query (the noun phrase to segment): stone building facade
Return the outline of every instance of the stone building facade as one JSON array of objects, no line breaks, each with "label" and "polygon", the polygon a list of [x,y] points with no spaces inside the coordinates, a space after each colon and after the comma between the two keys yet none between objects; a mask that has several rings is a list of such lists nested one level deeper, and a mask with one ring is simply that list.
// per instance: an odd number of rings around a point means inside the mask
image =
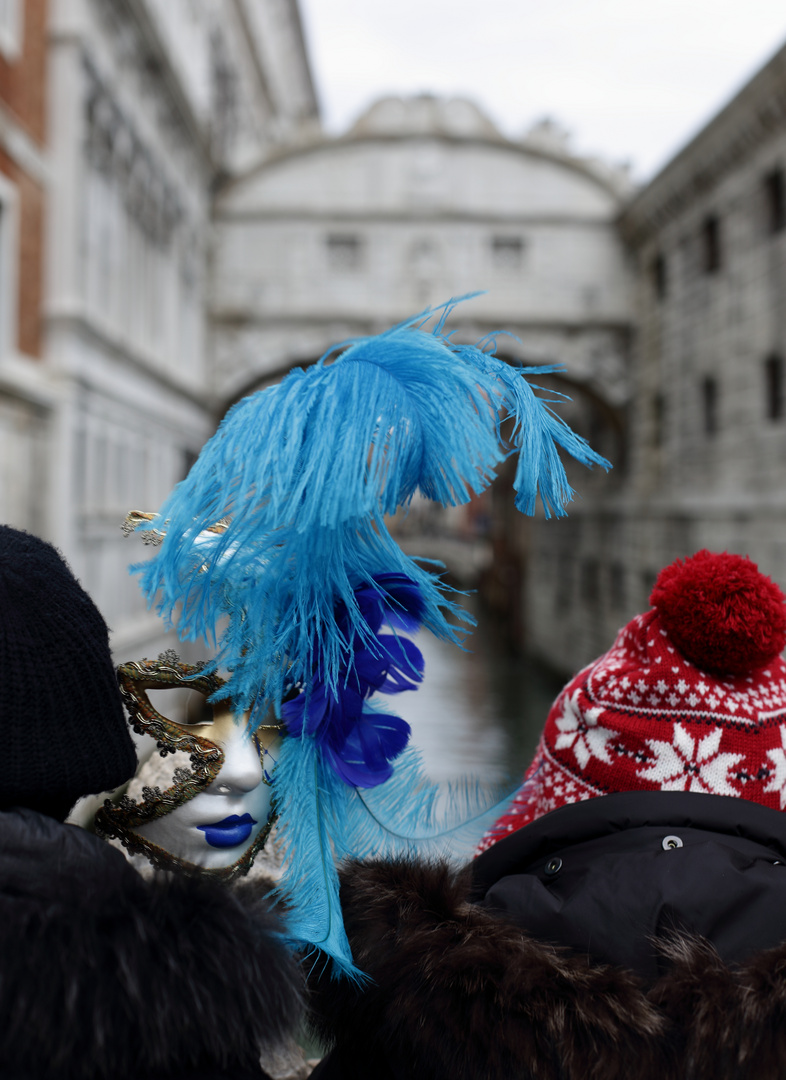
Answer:
[{"label": "stone building facade", "polygon": [[659,567],[702,547],[746,553],[786,588],[786,162],[786,47],[627,205],[620,219],[621,233],[635,261],[636,298],[627,471],[621,489],[598,490],[577,505],[553,540],[540,533],[536,580],[529,592],[528,622],[539,627],[534,643],[543,656],[565,668],[576,669],[610,645],[615,629],[648,604],[648,595]]},{"label": "stone building facade", "polygon": [[7,343],[0,367],[0,499],[4,519],[56,541],[113,628],[113,647],[123,657],[153,653],[161,646],[161,625],[144,607],[126,566],[141,556],[134,543],[125,542],[118,528],[129,508],[155,508],[186,471],[215,424],[206,336],[205,293],[209,261],[212,200],[218,187],[275,146],[319,122],[296,0],[29,0],[0,3],[0,266],[18,290],[18,301],[0,311],[0,332]]},{"label": "stone building facade", "polygon": [[406,99],[391,97],[375,102],[343,138],[311,137],[271,155],[255,169],[224,187],[215,205],[215,251],[210,306],[216,395],[227,404],[297,364],[314,362],[330,345],[356,335],[377,332],[435,303],[478,290],[488,291],[457,310],[450,324],[468,341],[492,331],[506,328],[518,337],[500,339],[499,347],[510,359],[532,363],[565,361],[575,382],[614,397],[624,395],[625,359],[631,314],[630,284],[626,256],[614,224],[628,189],[625,176],[574,156],[547,126],[519,143],[505,139],[473,103],[422,96]]},{"label": "stone building facade", "polygon": [[513,526],[506,477],[461,527],[490,527],[499,574],[488,590],[505,602],[515,595],[528,647],[561,671],[577,669],[609,644],[617,627],[645,605],[659,567],[704,545],[747,552],[786,586],[786,485],[781,464],[786,447],[786,53],[784,49],[644,190],[633,194],[624,174],[575,155],[555,125],[542,123],[521,140],[506,139],[473,103],[462,99],[387,97],[373,104],[344,136],[329,139],[319,131],[317,104],[295,0],[0,0],[0,504],[3,519],[51,538],[62,548],[114,627],[117,655],[152,653],[161,645],[158,621],[145,611],[125,567],[141,553],[117,529],[129,507],[154,508],[182,476],[229,404],[298,364],[312,363],[333,343],[382,329],[450,296],[488,290],[455,310],[450,327],[466,342],[503,329],[497,351],[514,363],[566,365],[547,385],[574,398],[562,414],[615,464],[611,475],[570,470],[579,495],[568,519]]}]

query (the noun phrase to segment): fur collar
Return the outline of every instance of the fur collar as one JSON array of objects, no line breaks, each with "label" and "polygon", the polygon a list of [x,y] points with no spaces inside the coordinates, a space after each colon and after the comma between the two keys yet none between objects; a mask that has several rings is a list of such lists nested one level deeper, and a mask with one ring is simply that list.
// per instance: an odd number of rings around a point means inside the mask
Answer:
[{"label": "fur collar", "polygon": [[786,945],[762,953],[736,969],[726,968],[706,939],[676,937],[663,946],[666,974],[649,987],[630,972],[539,942],[495,914],[469,903],[470,870],[457,873],[442,864],[379,862],[349,864],[343,871],[341,899],[355,963],[375,980],[361,992],[344,982],[316,978],[313,997],[314,1023],[323,1038],[337,1042],[342,1061],[355,1063],[341,1075],[384,1075],[378,1063],[389,1062],[391,1076],[435,1080],[508,1080],[512,1077],[536,1077],[540,1080],[613,1080],[634,1075],[639,1080],[687,1077],[698,1080],[780,1077],[786,1057]]},{"label": "fur collar", "polygon": [[273,1046],[297,1024],[300,1011],[300,974],[283,942],[277,922],[264,907],[221,885],[160,874],[143,880],[119,852],[90,834],[23,809],[0,815],[0,1074],[76,1080],[99,1077],[127,1080],[153,1075],[208,1074],[232,1067],[232,1076],[245,1068],[257,1074],[260,1048]]}]

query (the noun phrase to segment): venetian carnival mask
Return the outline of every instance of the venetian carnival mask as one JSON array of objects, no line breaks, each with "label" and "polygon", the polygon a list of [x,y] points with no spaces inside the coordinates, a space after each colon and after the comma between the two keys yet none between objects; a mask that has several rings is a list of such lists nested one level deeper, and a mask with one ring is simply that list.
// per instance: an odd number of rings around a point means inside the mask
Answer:
[{"label": "venetian carnival mask", "polygon": [[[246,872],[264,845],[273,822],[272,775],[280,745],[280,724],[264,722],[250,732],[245,714],[236,715],[229,700],[211,703],[208,699],[225,684],[215,673],[202,673],[202,666],[184,664],[171,649],[154,661],[145,660],[123,664],[118,670],[119,687],[134,730],[155,738],[161,756],[176,755],[181,761],[173,770],[169,787],[143,787],[141,802],[125,796],[115,805],[108,799],[96,817],[96,829],[103,835],[117,837],[132,854],[143,854],[156,866],[163,869],[199,870],[227,880]],[[189,691],[189,708],[183,713],[173,707],[180,695],[172,694],[172,709],[154,707],[148,695],[152,691],[179,689]],[[157,705],[164,695],[156,694]]]},{"label": "venetian carnival mask", "polygon": [[[422,655],[408,635],[423,627],[458,645],[468,619],[438,571],[402,550],[387,527],[393,514],[408,508],[417,494],[446,507],[462,504],[489,487],[498,466],[517,450],[516,508],[531,515],[540,496],[546,516],[561,516],[572,494],[558,451],[588,464],[609,465],[555,414],[551,394],[544,401],[524,377],[535,372],[495,356],[493,334],[471,347],[442,332],[455,300],[372,337],[351,339],[328,350],[318,362],[235,404],[188,473],[155,513],[134,512],[124,528],[161,549],[134,569],[145,597],[184,640],[205,641],[216,653],[201,671],[174,662],[126,665],[120,672],[133,726],[154,736],[163,752],[184,751],[167,790],[142,789],[143,799],[106,806],[98,825],[163,866],[180,865],[230,877],[249,864],[269,825],[270,805],[266,761],[275,759],[275,805],[283,864],[279,890],[288,900],[285,916],[288,939],[333,959],[334,971],[359,978],[341,919],[338,865],[344,858],[406,854],[444,841],[465,826],[440,820],[438,791],[423,773],[405,720],[375,698],[415,689],[424,675]],[[213,697],[222,685],[211,671],[229,672],[222,691],[236,704],[234,717],[214,708],[211,726],[176,723],[152,706],[145,689],[185,685]],[[263,696],[287,730],[264,724],[244,741],[238,737]],[[236,747],[255,759],[256,788],[246,779],[242,796],[229,759]],[[501,417],[511,417],[510,443],[502,436]],[[473,830],[481,819],[474,808],[464,824]],[[538,365],[538,375],[558,369]]]}]

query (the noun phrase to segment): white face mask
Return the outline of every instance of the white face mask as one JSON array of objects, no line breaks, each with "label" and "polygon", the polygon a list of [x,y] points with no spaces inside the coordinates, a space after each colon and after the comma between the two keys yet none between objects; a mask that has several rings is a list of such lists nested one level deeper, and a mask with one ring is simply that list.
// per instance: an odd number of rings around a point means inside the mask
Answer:
[{"label": "white face mask", "polygon": [[218,702],[213,709],[213,720],[183,727],[197,733],[223,751],[224,761],[215,779],[206,789],[164,815],[136,828],[139,835],[180,860],[205,869],[220,869],[236,863],[255,843],[270,818],[272,792],[271,779],[281,738],[271,730],[250,734],[245,716],[235,716],[226,702]]},{"label": "white face mask", "polygon": [[[137,804],[126,796],[116,805],[106,803],[95,819],[98,832],[119,838],[130,851],[144,854],[159,868],[200,869],[228,879],[246,871],[263,846],[272,822],[272,777],[281,743],[280,725],[263,723],[252,731],[246,714],[236,714],[228,700],[211,704],[207,700],[224,682],[216,675],[200,675],[200,668],[183,664],[170,652],[156,660],[123,665],[118,671],[121,690],[134,730],[154,736],[163,756],[180,752],[181,760],[191,768],[174,768],[171,785],[165,789],[143,787],[143,801]],[[186,689],[190,698],[188,711],[173,708]],[[180,689],[181,695],[171,695],[172,708],[168,708],[169,690]],[[148,695],[155,690],[155,706]]]}]

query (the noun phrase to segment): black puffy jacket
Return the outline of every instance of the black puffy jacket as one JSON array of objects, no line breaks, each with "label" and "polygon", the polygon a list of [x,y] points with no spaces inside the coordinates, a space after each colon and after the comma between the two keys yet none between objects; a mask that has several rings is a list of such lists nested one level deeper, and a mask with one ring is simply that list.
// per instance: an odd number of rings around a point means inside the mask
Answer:
[{"label": "black puffy jacket", "polygon": [[299,969],[283,944],[277,922],[261,905],[246,904],[226,886],[164,875],[144,880],[117,850],[87,832],[23,808],[0,813],[0,1075],[5,1080],[153,1080],[176,1077],[199,1079],[265,1077],[258,1064],[260,1048],[273,1046],[297,1025],[301,1002]]},{"label": "black puffy jacket", "polygon": [[313,1075],[316,1079],[504,1080],[531,1077],[540,1080],[612,1080],[616,1077],[760,1080],[786,1076],[786,815],[745,800],[700,794],[648,792],[616,794],[561,808],[504,839],[458,874],[443,866],[404,861],[349,864],[343,872],[341,898],[355,962],[375,980],[362,993],[345,984],[318,982],[313,993],[315,1025],[337,1047]]}]

